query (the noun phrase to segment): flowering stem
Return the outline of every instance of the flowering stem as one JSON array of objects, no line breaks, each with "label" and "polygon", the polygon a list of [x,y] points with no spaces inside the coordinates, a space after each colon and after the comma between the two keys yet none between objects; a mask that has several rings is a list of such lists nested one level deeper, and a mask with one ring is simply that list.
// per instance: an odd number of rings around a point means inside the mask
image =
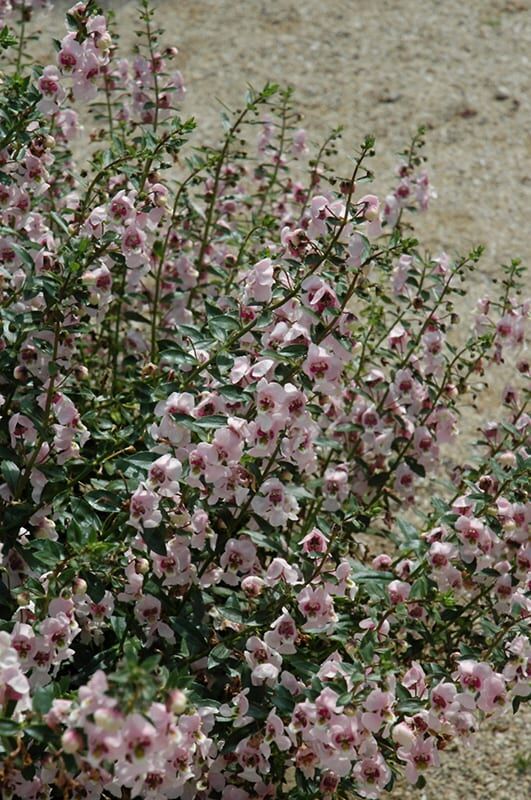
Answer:
[{"label": "flowering stem", "polygon": [[19,39],[17,51],[17,55],[15,71],[15,76],[20,76],[21,72],[22,63],[23,51],[25,40],[25,34],[26,14],[27,12],[24,1],[21,5],[20,28]]},{"label": "flowering stem", "polygon": [[120,334],[121,314],[125,293],[127,270],[125,262],[122,267],[121,283],[117,298],[116,314],[112,348],[112,378],[111,385],[113,394],[115,393],[117,386],[118,360]]},{"label": "flowering stem", "polygon": [[[45,440],[46,432],[48,427],[55,388],[55,371],[49,377],[48,390],[47,388],[45,403],[42,426],[42,431],[38,437],[31,456],[19,481],[14,494],[16,500],[20,499],[30,478],[32,470],[39,455],[41,447]],[[49,363],[55,370],[59,344],[61,325],[58,319],[55,324],[52,355]]]},{"label": "flowering stem", "polygon": [[153,124],[153,132],[156,133],[158,125],[159,105],[159,87],[154,48],[154,40],[153,33],[151,29],[150,21],[151,11],[147,0],[143,0],[142,4],[144,11],[144,20],[146,24],[146,35],[151,62],[151,67],[153,79],[155,95],[155,106]]},{"label": "flowering stem", "polygon": [[257,213],[258,219],[262,216],[265,205],[276,182],[283,154],[287,122],[287,115],[288,103],[291,92],[288,90],[283,93],[281,132],[280,133],[278,149],[276,153],[274,168],[271,177],[263,194],[262,199],[258,208]]},{"label": "flowering stem", "polygon": [[[349,208],[355,185],[355,180],[360,167],[364,159],[373,146],[373,141],[369,136],[364,143],[360,154],[357,160],[352,174],[348,196],[345,205],[345,212],[327,246],[315,263],[301,279],[294,284],[293,288],[280,298],[268,306],[268,311],[271,312],[282,306],[292,298],[298,295],[305,280],[316,272],[329,257],[338,241],[349,219]],[[214,352],[201,364],[196,367],[185,377],[184,382],[189,383],[209,366],[218,355],[225,350],[229,350],[245,334],[255,328],[259,320],[258,316],[229,337],[221,349]],[[375,257],[371,255],[359,266],[360,270]]]},{"label": "flowering stem", "polygon": [[310,201],[311,194],[317,182],[319,171],[319,165],[323,156],[332,141],[333,142],[340,134],[342,128],[338,128],[333,130],[324,141],[319,149],[311,172],[309,184],[304,203],[300,212],[299,219],[302,220],[307,209]]},{"label": "flowering stem", "polygon": [[159,261],[155,277],[155,288],[151,324],[151,338],[150,357],[152,362],[155,362],[157,355],[157,336],[159,324],[159,307],[162,276],[167,249],[170,238],[179,207],[179,202],[182,194],[187,185],[203,170],[202,166],[192,172],[180,185],[175,197],[171,216],[161,250]]}]

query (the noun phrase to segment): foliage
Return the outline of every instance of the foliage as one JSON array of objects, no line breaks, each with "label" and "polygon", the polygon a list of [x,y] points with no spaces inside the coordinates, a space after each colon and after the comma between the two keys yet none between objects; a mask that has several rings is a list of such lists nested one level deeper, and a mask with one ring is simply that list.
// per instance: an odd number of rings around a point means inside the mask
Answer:
[{"label": "foliage", "polygon": [[[497,300],[481,299],[466,335],[455,310],[473,282],[481,249],[461,258],[425,253],[413,233],[412,214],[426,209],[431,192],[421,153],[423,132],[419,131],[398,165],[396,186],[383,201],[361,189],[371,178],[372,136],[353,155],[350,174],[337,176],[329,165],[340,131],[335,130],[313,158],[289,92],[273,85],[249,91],[241,108],[223,115],[224,139],[219,148],[194,144],[195,122],[178,115],[185,91],[174,48],[162,48],[152,11],[145,3],[140,10],[139,51],[131,61],[117,56],[117,38],[93,1],[70,8],[54,66],[27,64],[26,39],[33,6],[25,0],[2,6],[0,45],[12,59],[3,76],[0,112],[0,513],[2,536],[0,571],[0,782],[5,798],[127,797],[244,800],[248,798],[378,797],[401,770],[416,785],[453,737],[470,737],[483,717],[512,712],[529,694],[530,653],[526,620],[529,614],[529,421],[522,384],[530,366],[520,355],[512,384],[504,389],[501,418],[482,426],[465,465],[453,458],[460,410],[482,391],[508,349],[522,349],[529,304],[520,297],[523,269],[516,260],[504,268],[503,290]],[[71,153],[80,128],[75,103],[84,119],[90,106],[97,123],[84,159]]]}]

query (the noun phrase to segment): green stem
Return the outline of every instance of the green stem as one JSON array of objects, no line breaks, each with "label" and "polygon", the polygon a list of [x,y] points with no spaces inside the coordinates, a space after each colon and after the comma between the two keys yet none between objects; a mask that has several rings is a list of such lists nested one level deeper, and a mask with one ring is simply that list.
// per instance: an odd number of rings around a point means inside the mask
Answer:
[{"label": "green stem", "polygon": [[281,130],[279,140],[279,144],[276,156],[276,160],[272,174],[268,184],[263,194],[257,213],[257,218],[260,218],[271,191],[276,183],[284,148],[285,138],[287,123],[287,111],[290,92],[285,92],[283,97]]},{"label": "green stem", "polygon": [[[273,312],[294,297],[298,295],[304,281],[315,273],[330,256],[349,220],[349,211],[357,174],[366,155],[372,147],[372,142],[366,141],[362,147],[361,153],[356,162],[351,178],[349,192],[345,204],[345,211],[337,226],[333,235],[324,251],[320,253],[315,263],[295,284],[293,288],[276,301],[267,307],[267,312]],[[223,350],[230,351],[233,345],[244,335],[255,328],[259,320],[258,316],[245,325],[228,338],[223,347],[216,351],[204,362],[200,364],[184,377],[184,381],[188,384],[206,369]],[[373,254],[360,265],[359,271],[373,259]]]},{"label": "green stem", "polygon": [[144,17],[146,24],[146,33],[151,62],[155,93],[155,108],[153,124],[153,130],[155,134],[158,126],[159,104],[159,86],[157,73],[155,67],[154,39],[150,23],[150,17],[151,13],[148,2],[143,2],[144,12]]},{"label": "green stem", "polygon": [[22,59],[23,55],[23,51],[25,39],[25,17],[26,11],[23,3],[21,7],[20,28],[20,33],[17,51],[17,57],[16,61],[15,74],[17,77],[21,75]]},{"label": "green stem", "polygon": [[[21,477],[14,494],[14,499],[19,500],[30,478],[32,470],[38,457],[42,444],[44,443],[49,422],[51,409],[55,388],[55,371],[54,374],[50,374],[44,409],[42,428],[42,432],[37,439],[31,456]],[[59,347],[60,327],[60,322],[58,319],[55,324],[52,355],[49,364],[56,369],[56,361]]]},{"label": "green stem", "polygon": [[159,313],[158,308],[160,300],[160,296],[162,276],[168,244],[173,228],[173,224],[176,218],[179,205],[179,201],[186,186],[203,170],[202,166],[195,170],[181,183],[174,200],[171,217],[164,240],[155,277],[155,290],[153,304],[153,309],[151,323],[151,338],[150,359],[154,364],[157,356],[157,334],[159,326]]},{"label": "green stem", "polygon": [[123,267],[122,277],[118,299],[112,348],[112,394],[115,393],[117,386],[118,360],[121,313],[125,291],[127,270],[125,263]]}]

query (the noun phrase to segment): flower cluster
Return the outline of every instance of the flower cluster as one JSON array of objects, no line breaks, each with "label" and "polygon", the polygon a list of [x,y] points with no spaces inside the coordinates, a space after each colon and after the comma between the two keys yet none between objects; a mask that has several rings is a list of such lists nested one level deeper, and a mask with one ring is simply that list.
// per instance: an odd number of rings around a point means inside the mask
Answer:
[{"label": "flower cluster", "polygon": [[[120,58],[112,28],[92,0],[70,8],[55,62],[24,78],[24,24],[1,99],[0,182],[0,515],[3,537],[0,553],[0,780],[4,796],[226,800],[355,796],[377,799],[402,772],[417,787],[451,740],[471,737],[485,717],[512,713],[531,694],[529,489],[530,423],[524,383],[529,376],[524,329],[531,304],[521,296],[523,268],[516,260],[503,268],[503,290],[496,300],[483,297],[463,327],[458,314],[481,251],[460,258],[423,256],[408,220],[433,197],[421,153],[422,131],[415,136],[397,168],[398,184],[384,199],[364,191],[374,141],[365,139],[345,176],[329,166],[337,131],[314,158],[289,92],[268,84],[225,120],[226,135],[219,149],[188,144],[195,123],[180,119],[176,106],[185,94],[182,75],[170,66],[178,51],[164,46],[146,1],[140,10],[139,51],[133,59]],[[503,362],[517,363],[497,418],[482,420],[464,460],[456,451],[462,404],[472,403]],[[86,160],[71,150],[92,99],[98,124]]]}]

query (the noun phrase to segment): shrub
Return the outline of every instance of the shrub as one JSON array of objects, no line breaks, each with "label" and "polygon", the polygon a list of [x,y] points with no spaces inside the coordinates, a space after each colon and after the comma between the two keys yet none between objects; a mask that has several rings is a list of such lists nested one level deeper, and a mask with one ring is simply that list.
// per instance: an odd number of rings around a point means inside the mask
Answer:
[{"label": "shrub", "polygon": [[[54,66],[26,65],[25,42],[33,5],[13,0],[0,41],[11,61],[4,74],[0,124],[0,295],[3,328],[0,343],[1,564],[0,699],[1,784],[4,798],[246,798],[378,797],[401,770],[417,786],[451,739],[471,736],[482,717],[514,711],[529,692],[530,653],[526,621],[529,614],[529,423],[522,386],[530,367],[521,355],[498,418],[482,426],[463,465],[453,453],[460,410],[480,392],[508,348],[522,348],[528,304],[519,297],[523,269],[516,260],[504,268],[503,291],[497,299],[481,299],[464,332],[454,306],[472,284],[480,249],[462,258],[425,254],[411,227],[412,212],[427,208],[430,193],[418,132],[400,162],[395,187],[383,201],[363,191],[375,142],[368,136],[352,160],[350,174],[338,177],[329,166],[339,130],[312,156],[288,89],[249,90],[243,107],[223,116],[225,134],[221,148],[193,145],[194,121],[180,118],[177,109],[185,91],[172,48],[161,49],[152,11],[143,4],[138,54],[132,61],[117,56],[116,37],[92,0],[70,8]],[[97,124],[83,154],[71,155],[78,124],[75,102],[85,123],[89,105]]]}]

